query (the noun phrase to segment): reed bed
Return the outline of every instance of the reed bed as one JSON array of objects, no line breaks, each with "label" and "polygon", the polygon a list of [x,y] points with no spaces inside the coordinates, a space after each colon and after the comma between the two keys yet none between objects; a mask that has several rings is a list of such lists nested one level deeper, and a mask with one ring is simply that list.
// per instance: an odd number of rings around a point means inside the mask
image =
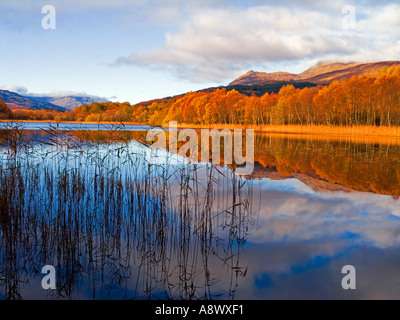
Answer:
[{"label": "reed bed", "polygon": [[[224,124],[195,124],[181,123],[177,125],[180,128],[207,129],[227,129],[231,130],[238,129],[252,129],[261,132],[294,134],[323,135],[338,136],[346,136],[381,137],[393,137],[400,138],[400,126],[363,126],[359,125],[349,126],[327,125],[260,125]],[[115,122],[111,121],[93,122],[76,122],[47,120],[37,120],[33,121],[27,120],[20,120],[16,121],[10,120],[0,120],[0,123],[8,124],[29,123],[33,122],[38,123],[54,123],[54,125],[59,123],[88,124],[121,125],[121,126],[128,125],[149,125],[145,123],[129,122]],[[164,127],[168,127],[168,123],[164,123]]]},{"label": "reed bed", "polygon": [[[255,223],[256,211],[252,206],[253,185],[227,169],[218,169],[209,164],[187,163],[166,152],[160,152],[158,161],[148,161],[147,147],[125,137],[125,132],[115,130],[116,142],[106,143],[80,140],[67,131],[62,131],[54,127],[38,138],[24,133],[20,126],[13,126],[3,132],[0,161],[0,298],[5,299],[21,299],[27,296],[62,299],[233,299],[241,278],[246,275],[247,265],[241,263],[240,256],[251,226]],[[57,289],[46,292],[40,287],[41,269],[46,264],[53,265],[57,271]]]}]

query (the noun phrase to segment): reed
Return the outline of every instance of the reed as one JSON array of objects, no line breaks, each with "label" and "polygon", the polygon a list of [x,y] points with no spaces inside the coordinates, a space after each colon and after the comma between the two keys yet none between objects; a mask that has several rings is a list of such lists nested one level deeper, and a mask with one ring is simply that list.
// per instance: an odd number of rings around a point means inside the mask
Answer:
[{"label": "reed", "polygon": [[[77,139],[71,132],[58,130],[57,125],[47,131],[45,136],[34,137],[27,135],[19,125],[3,131],[0,159],[0,290],[2,299],[18,299],[44,292],[40,286],[42,265],[53,264],[57,271],[57,289],[48,294],[47,298],[122,299],[196,299],[233,298],[241,277],[246,276],[246,266],[241,264],[240,255],[250,228],[254,221],[254,212],[250,204],[253,191],[252,182],[244,180],[228,170],[218,170],[210,164],[195,164],[181,163],[167,153],[162,154],[164,158],[158,163],[149,163],[145,158],[146,146],[126,138],[123,128],[116,129],[114,143]],[[216,281],[228,277],[229,281]]]}]

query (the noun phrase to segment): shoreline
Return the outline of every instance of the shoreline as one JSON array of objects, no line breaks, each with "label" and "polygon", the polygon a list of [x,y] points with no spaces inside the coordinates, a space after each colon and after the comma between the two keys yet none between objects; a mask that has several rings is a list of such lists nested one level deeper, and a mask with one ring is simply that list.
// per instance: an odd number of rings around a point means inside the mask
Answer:
[{"label": "shoreline", "polygon": [[[338,126],[316,125],[251,125],[217,124],[203,125],[182,123],[177,125],[179,129],[216,129],[220,130],[225,129],[233,130],[234,129],[252,129],[257,132],[302,135],[317,135],[340,136],[382,137],[387,137],[400,138],[400,127],[358,126]],[[115,122],[111,121],[93,122],[62,121],[48,120],[0,120],[0,123],[59,123],[76,124],[115,125],[136,125],[154,127],[146,123],[128,122]],[[167,128],[169,124],[165,124],[161,126]]]},{"label": "shoreline", "polygon": [[225,125],[221,124],[209,125],[197,125],[181,124],[177,127],[199,129],[243,129],[252,129],[257,132],[266,133],[288,134],[299,135],[316,135],[339,136],[350,136],[373,137],[387,137],[400,138],[400,127],[384,127],[362,126],[351,126],[353,127],[339,126],[313,125]]}]

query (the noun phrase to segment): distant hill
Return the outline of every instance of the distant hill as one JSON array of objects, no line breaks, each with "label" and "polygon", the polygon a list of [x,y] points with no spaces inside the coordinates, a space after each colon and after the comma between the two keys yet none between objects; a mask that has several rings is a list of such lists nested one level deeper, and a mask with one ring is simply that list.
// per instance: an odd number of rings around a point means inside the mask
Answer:
[{"label": "distant hill", "polygon": [[325,63],[319,62],[314,66],[299,74],[298,77],[301,78],[310,78],[329,73],[335,71],[345,70],[360,65],[359,63]]},{"label": "distant hill", "polygon": [[278,93],[283,86],[289,85],[293,85],[295,88],[302,89],[306,87],[314,87],[318,85],[311,82],[304,82],[282,81],[271,81],[259,84],[251,85],[229,85],[225,87],[227,91],[234,89],[240,93],[245,95],[250,96],[254,95],[260,97],[266,93]]},{"label": "distant hill", "polygon": [[228,85],[228,86],[239,85],[252,85],[270,81],[280,81],[278,82],[287,81],[292,81],[299,77],[298,76],[298,75],[286,72],[265,73],[263,72],[255,72],[251,70],[245,74],[235,80]]},{"label": "distant hill", "polygon": [[[270,81],[266,83],[257,84],[253,85],[246,85],[242,84],[223,86],[216,87],[212,87],[196,91],[197,92],[212,92],[218,89],[222,89],[224,88],[228,91],[235,90],[242,94],[249,96],[254,95],[260,97],[266,93],[278,93],[282,87],[290,84],[297,88],[301,89],[307,87],[313,87],[317,86],[317,84],[309,82],[278,81]],[[145,101],[135,104],[137,106],[148,106],[155,102],[156,103],[165,103],[172,99],[178,99],[183,97],[187,93],[162,98]]]},{"label": "distant hill", "polygon": [[7,104],[10,109],[28,109],[32,110],[47,109],[47,110],[52,109],[61,111],[65,111],[67,109],[65,108],[51,103],[39,101],[38,100],[22,96],[16,93],[5,90],[0,90],[0,98]]},{"label": "distant hill", "polygon": [[33,99],[46,103],[50,103],[57,106],[62,107],[68,110],[72,110],[76,107],[78,107],[82,105],[90,104],[96,102],[111,102],[109,101],[101,98],[84,96],[65,96],[61,97],[30,97]]},{"label": "distant hill", "polygon": [[385,61],[387,62],[363,63],[348,63],[350,64],[336,63],[324,64],[307,70],[298,76],[301,77],[295,80],[298,81],[307,81],[317,83],[330,83],[336,80],[339,81],[343,81],[348,79],[353,76],[358,76],[362,74],[371,74],[377,76],[382,70],[382,69],[400,65],[400,61]]},{"label": "distant hill", "polygon": [[328,84],[336,80],[343,81],[355,75],[357,76],[366,73],[376,75],[385,67],[389,68],[391,67],[400,65],[400,61],[385,61],[387,62],[364,63],[340,63],[336,62],[332,63],[320,63],[313,67],[299,74],[296,74],[284,72],[280,72],[270,73],[250,71],[231,82],[228,86],[237,85],[261,85],[273,81],[311,82],[317,84]]},{"label": "distant hill", "polygon": [[61,111],[72,110],[76,107],[87,104],[90,104],[94,102],[109,102],[108,100],[100,98],[95,97],[81,96],[73,96],[51,97],[25,96],[6,90],[0,90],[0,98],[7,104],[10,109],[26,109],[31,110],[48,109],[46,110],[52,109]]},{"label": "distant hill", "polygon": [[[254,95],[259,97],[266,93],[278,92],[284,86],[290,84],[297,88],[311,87],[319,85],[327,85],[335,80],[344,81],[354,75],[368,74],[377,75],[381,72],[384,67],[388,68],[400,65],[400,61],[385,61],[387,62],[364,63],[341,63],[337,62],[329,63],[320,63],[299,74],[284,72],[267,73],[263,72],[256,72],[252,70],[241,76],[230,83],[226,86],[213,87],[197,91],[200,92],[211,92],[217,89],[226,88],[226,90],[230,90],[234,89],[241,93],[249,96]],[[154,102],[158,103],[181,98],[184,94],[146,101],[135,104],[138,106],[146,106],[150,105]]]}]

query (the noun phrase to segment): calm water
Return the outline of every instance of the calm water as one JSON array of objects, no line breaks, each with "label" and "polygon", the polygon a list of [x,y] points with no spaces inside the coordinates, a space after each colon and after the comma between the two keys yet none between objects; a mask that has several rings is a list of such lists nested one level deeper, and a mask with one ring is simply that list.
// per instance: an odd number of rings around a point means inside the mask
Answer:
[{"label": "calm water", "polygon": [[[250,177],[238,177],[228,166],[199,163],[190,164],[164,150],[152,155],[158,159],[149,164],[144,127],[96,127],[81,125],[72,131],[64,124],[62,128],[41,124],[25,124],[22,130],[0,130],[0,294],[2,299],[168,299],[398,299],[400,295],[400,208],[398,198],[400,194],[400,141],[374,141],[271,134],[255,134],[255,170]],[[41,269],[45,264],[56,267],[57,290],[43,290]],[[343,265],[353,265],[356,269],[356,290],[344,290],[341,285]]]}]

